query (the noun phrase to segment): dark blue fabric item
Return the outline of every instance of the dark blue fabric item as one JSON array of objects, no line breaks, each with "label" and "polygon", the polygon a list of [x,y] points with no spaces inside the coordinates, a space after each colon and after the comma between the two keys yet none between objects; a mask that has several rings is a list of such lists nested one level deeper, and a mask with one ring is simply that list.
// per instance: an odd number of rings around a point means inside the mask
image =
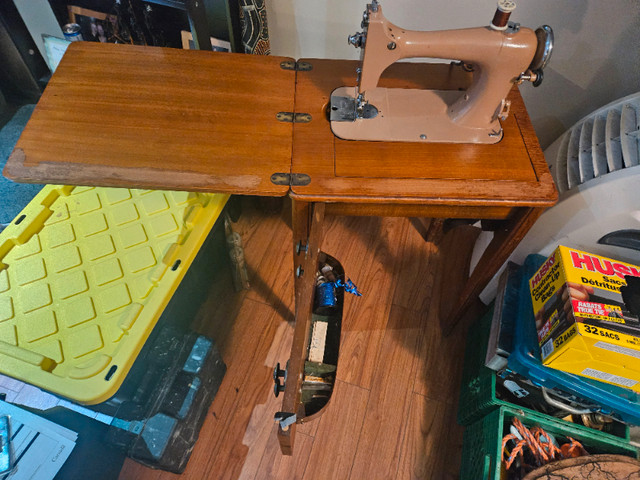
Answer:
[{"label": "dark blue fabric item", "polygon": [[[13,182],[0,174],[0,224],[10,223],[41,189],[44,185],[26,184]],[[0,131],[0,172],[4,169],[5,164],[34,109],[35,105],[25,105],[18,110],[13,117]]]}]

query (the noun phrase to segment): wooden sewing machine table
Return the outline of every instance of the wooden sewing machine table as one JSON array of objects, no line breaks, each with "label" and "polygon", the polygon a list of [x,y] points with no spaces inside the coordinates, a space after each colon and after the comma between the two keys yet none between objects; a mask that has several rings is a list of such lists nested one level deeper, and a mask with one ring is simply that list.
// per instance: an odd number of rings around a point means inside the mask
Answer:
[{"label": "wooden sewing machine table", "polygon": [[[460,300],[440,322],[448,334],[545,208],[556,202],[556,190],[517,87],[510,93],[511,113],[503,123],[504,139],[494,145],[344,141],[333,136],[327,116],[331,92],[337,87],[355,84],[356,61],[292,59],[79,42],[72,44],[51,80],[4,171],[7,177],[24,182],[201,191],[270,196],[290,196],[293,201],[293,229],[296,323],[282,410],[303,419],[298,405],[312,310],[318,255],[322,245],[322,224],[325,215],[367,215],[482,219],[500,220],[493,240],[463,288]],[[380,86],[410,88],[465,89],[471,76],[459,66],[444,64],[404,64],[390,66],[381,80]],[[296,424],[278,433],[283,451],[290,451]]]}]

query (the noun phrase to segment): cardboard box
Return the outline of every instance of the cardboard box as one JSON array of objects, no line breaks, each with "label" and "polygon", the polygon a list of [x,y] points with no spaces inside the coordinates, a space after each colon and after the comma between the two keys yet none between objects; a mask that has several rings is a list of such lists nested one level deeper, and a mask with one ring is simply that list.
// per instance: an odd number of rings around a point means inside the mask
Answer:
[{"label": "cardboard box", "polygon": [[637,314],[630,313],[628,306],[624,303],[620,288],[626,286],[626,276],[640,277],[640,267],[565,247],[560,245],[529,281],[531,294],[543,364],[553,368],[640,391],[640,322]]}]

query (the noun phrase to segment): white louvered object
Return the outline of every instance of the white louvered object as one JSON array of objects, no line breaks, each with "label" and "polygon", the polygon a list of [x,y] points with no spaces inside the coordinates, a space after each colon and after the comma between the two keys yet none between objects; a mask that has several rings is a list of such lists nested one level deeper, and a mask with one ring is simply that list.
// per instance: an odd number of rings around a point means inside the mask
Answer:
[{"label": "white louvered object", "polygon": [[640,102],[630,103],[623,104],[620,123],[620,137],[623,161],[625,167],[631,167],[639,164],[640,150],[640,124],[639,120],[640,118],[638,105]]},{"label": "white louvered object", "polygon": [[580,130],[580,136],[578,157],[579,171],[580,175],[579,176],[580,183],[584,183],[594,177],[594,160],[592,148],[593,119],[589,119],[584,122],[583,126]]},{"label": "white louvered object", "polygon": [[592,139],[592,149],[594,173],[594,177],[600,176],[605,174],[608,172],[608,168],[606,152],[606,116],[602,115],[597,115],[594,119]]},{"label": "white louvered object", "polygon": [[608,112],[607,117],[605,139],[605,144],[607,155],[607,164],[610,172],[620,169],[623,165],[620,138],[620,113],[617,109],[612,109]]},{"label": "white louvered object", "polygon": [[640,92],[612,103],[594,112],[580,121],[570,129],[545,152],[547,160],[560,194],[592,179],[623,168],[633,167],[640,163]]},{"label": "white louvered object", "polygon": [[[579,121],[545,150],[545,156],[559,192],[559,202],[544,212],[512,254],[510,260],[521,264],[530,253],[538,253],[547,256],[559,245],[565,245],[635,264],[640,263],[640,92],[601,108]],[[483,232],[476,243],[471,264],[472,270],[492,237],[489,232]],[[493,299],[497,285],[497,275],[480,295],[485,304]],[[605,236],[625,236],[633,240],[625,242],[605,240]]]}]

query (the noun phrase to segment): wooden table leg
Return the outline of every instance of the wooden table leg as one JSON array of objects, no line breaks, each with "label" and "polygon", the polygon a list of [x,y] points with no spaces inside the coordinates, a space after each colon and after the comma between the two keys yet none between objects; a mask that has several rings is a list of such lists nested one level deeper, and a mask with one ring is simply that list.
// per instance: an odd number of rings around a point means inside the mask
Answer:
[{"label": "wooden table leg", "polygon": [[514,216],[507,221],[505,228],[496,231],[493,239],[483,254],[463,289],[458,303],[453,306],[440,306],[441,315],[440,319],[442,332],[446,337],[450,334],[466,311],[477,301],[479,295],[491,279],[507,259],[544,210],[544,208],[527,207],[517,210]]},{"label": "wooden table leg", "polygon": [[[283,454],[292,455],[296,422],[304,418],[304,412],[301,408],[300,396],[309,337],[308,333],[311,325],[313,305],[313,297],[315,289],[315,274],[318,264],[318,257],[322,242],[325,205],[321,203],[308,203],[292,200],[292,218],[294,269],[295,307],[295,326],[291,352],[287,368],[287,375],[282,406],[282,411],[276,414],[276,419],[280,418],[277,435]],[[296,415],[295,422],[292,415]]]}]

